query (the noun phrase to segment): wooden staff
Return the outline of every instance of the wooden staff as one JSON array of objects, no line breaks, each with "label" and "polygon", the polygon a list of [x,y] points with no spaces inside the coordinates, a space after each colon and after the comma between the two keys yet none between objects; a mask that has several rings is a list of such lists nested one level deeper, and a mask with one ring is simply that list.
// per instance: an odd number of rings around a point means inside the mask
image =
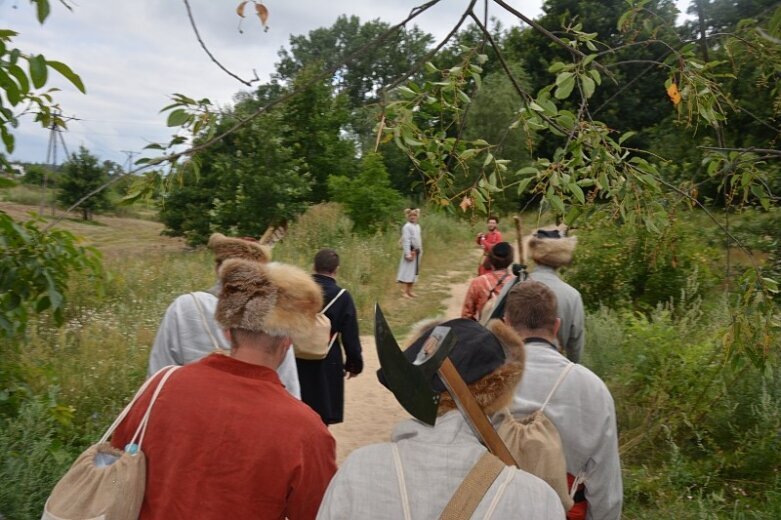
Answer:
[{"label": "wooden staff", "polygon": [[519,259],[519,263],[524,264],[524,250],[523,243],[522,226],[521,217],[518,215],[514,216],[514,220],[516,231],[517,244]]}]

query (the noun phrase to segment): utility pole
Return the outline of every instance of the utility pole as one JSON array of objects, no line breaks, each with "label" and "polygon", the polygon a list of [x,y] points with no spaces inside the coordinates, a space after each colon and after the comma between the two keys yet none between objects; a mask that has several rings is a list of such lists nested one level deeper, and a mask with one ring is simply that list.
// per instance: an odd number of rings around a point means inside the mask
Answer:
[{"label": "utility pole", "polygon": [[[76,117],[72,117],[62,118],[58,112],[52,116],[52,121],[49,130],[49,140],[47,150],[46,164],[54,171],[57,165],[57,154],[58,140],[61,145],[67,158],[69,152],[64,140],[61,126],[64,126],[65,121],[77,119]],[[48,181],[48,171],[45,167],[42,182],[43,192],[41,198],[39,214],[43,215],[47,193],[46,192]],[[54,196],[49,203],[52,216],[55,214],[55,207]]]},{"label": "utility pole", "polygon": [[125,173],[129,173],[132,169],[134,163],[133,162],[133,156],[138,154],[140,152],[123,150],[122,153],[126,154],[127,156],[125,163]]}]

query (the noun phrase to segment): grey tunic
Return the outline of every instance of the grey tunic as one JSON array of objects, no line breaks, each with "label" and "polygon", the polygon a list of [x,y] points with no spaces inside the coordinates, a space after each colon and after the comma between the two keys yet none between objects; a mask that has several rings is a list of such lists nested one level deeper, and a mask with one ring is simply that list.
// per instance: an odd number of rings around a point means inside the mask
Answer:
[{"label": "grey tunic", "polygon": [[[417,270],[422,252],[422,241],[420,225],[407,222],[402,229],[401,243],[403,249],[397,275],[397,281],[405,283],[414,283],[417,279]],[[405,258],[414,249],[418,250],[418,257],[410,261]]]},{"label": "grey tunic", "polygon": [[[618,437],[614,402],[608,389],[601,379],[585,367],[576,364],[562,382],[543,412],[555,425],[560,435],[568,473],[584,479],[586,498],[589,502],[587,520],[620,520],[623,497],[622,477],[618,448]],[[556,380],[569,363],[563,356],[547,343],[530,342],[525,345],[526,360],[523,377],[515,392],[510,409],[514,418],[520,418],[540,409]]]},{"label": "grey tunic", "polygon": [[558,334],[559,343],[569,359],[575,363],[579,362],[582,353],[585,340],[584,323],[584,309],[580,292],[559,278],[555,269],[544,265],[538,265],[536,269],[529,275],[529,279],[537,281],[546,285],[555,293],[558,305],[558,316],[561,320],[561,325]]}]

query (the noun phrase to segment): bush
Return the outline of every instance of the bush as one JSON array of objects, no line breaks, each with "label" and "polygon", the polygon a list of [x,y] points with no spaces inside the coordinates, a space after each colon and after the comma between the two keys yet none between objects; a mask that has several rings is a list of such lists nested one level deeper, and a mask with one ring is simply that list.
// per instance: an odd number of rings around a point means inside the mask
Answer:
[{"label": "bush", "polygon": [[390,179],[381,156],[375,153],[368,153],[362,158],[360,173],[356,178],[352,179],[342,176],[331,176],[328,181],[329,189],[334,201],[338,202],[343,204],[348,215],[355,224],[356,231],[369,234],[385,229],[395,214],[401,209],[403,202],[401,195],[391,187]]},{"label": "bush", "polygon": [[[628,225],[616,225],[609,221],[601,221],[595,227],[578,233],[579,242],[576,251],[573,267],[565,272],[565,279],[581,292],[585,306],[590,309],[597,309],[601,305],[617,308],[632,305],[645,310],[653,309],[658,303],[680,299],[692,276],[696,276],[698,295],[714,285],[716,280],[711,272],[712,261],[717,255],[714,250],[704,245],[701,235],[692,228],[674,221],[660,235],[652,233],[643,227]],[[689,298],[697,295],[689,294]]]}]

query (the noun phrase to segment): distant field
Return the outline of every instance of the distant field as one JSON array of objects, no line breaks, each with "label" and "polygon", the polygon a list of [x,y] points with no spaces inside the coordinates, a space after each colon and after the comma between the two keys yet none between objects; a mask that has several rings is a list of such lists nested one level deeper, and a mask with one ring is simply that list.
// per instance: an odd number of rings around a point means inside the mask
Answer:
[{"label": "distant field", "polygon": [[[181,251],[187,248],[183,239],[160,235],[164,227],[161,223],[145,220],[97,215],[89,222],[82,221],[77,213],[65,216],[56,226],[69,231],[83,238],[85,244],[95,246],[107,257],[127,256],[157,252]],[[0,202],[0,209],[16,219],[23,220],[30,218],[30,212],[38,214],[39,206],[19,204],[8,202]],[[46,207],[44,219],[49,221],[53,218],[50,209]],[[56,216],[63,216],[63,212],[56,210]]]}]

